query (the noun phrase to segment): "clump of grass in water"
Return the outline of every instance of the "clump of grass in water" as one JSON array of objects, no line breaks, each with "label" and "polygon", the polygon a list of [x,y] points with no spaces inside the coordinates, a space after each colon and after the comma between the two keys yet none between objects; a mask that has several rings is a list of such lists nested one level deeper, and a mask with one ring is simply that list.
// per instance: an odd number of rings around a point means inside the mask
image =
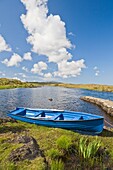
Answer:
[{"label": "clump of grass in water", "polygon": [[51,164],[51,168],[49,169],[54,170],[64,170],[64,163],[60,160],[55,160],[57,161],[52,161]]}]

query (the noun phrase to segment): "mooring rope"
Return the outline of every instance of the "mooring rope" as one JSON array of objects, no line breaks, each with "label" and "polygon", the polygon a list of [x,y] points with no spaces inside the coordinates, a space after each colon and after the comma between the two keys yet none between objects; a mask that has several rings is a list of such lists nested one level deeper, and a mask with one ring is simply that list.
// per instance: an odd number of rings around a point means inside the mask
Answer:
[{"label": "mooring rope", "polygon": [[111,126],[113,129],[113,125],[106,120],[104,118],[104,122],[105,122]]}]

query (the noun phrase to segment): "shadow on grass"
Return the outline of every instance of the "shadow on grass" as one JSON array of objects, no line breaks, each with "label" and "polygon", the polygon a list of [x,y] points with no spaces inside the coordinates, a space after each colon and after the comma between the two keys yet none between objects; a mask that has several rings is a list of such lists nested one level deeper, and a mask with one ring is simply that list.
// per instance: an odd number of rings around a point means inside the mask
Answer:
[{"label": "shadow on grass", "polygon": [[104,137],[113,137],[113,131],[112,131],[108,129],[104,129],[102,133],[100,134],[99,135],[99,136]]},{"label": "shadow on grass", "polygon": [[25,131],[25,127],[23,126],[3,126],[1,127],[0,128],[0,133],[4,133],[11,132],[13,133]]},{"label": "shadow on grass", "polygon": [[113,131],[112,130],[108,128],[109,129],[103,129],[103,131],[99,134],[98,134],[94,132],[82,131],[78,130],[74,131],[76,130],[73,131],[73,130],[70,131],[78,133],[82,135],[96,136],[107,137],[113,137]]}]

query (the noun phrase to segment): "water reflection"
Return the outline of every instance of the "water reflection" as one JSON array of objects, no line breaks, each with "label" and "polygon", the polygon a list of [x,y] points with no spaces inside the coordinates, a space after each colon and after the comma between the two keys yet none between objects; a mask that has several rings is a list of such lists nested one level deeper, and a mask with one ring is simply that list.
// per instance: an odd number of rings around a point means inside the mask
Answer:
[{"label": "water reflection", "polygon": [[[40,87],[40,88],[12,89],[4,90],[0,90],[0,117],[5,117],[7,112],[10,110],[16,109],[14,108],[16,107],[20,107],[39,108],[49,108],[56,109],[71,110],[73,111],[86,112],[101,115],[103,115],[107,121],[111,123],[113,122],[113,118],[112,118],[108,115],[100,108],[97,106],[96,106],[93,104],[88,103],[81,100],[80,99],[81,96],[90,96],[113,100],[113,93],[105,92],[99,92],[87,90],[69,88],[57,87]],[[51,101],[48,99],[52,98],[53,100]]]}]

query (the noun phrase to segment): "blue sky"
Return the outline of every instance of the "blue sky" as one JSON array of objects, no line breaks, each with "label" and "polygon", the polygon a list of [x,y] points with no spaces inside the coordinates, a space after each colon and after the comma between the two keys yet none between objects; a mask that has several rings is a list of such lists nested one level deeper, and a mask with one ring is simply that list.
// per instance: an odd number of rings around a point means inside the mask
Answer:
[{"label": "blue sky", "polygon": [[113,84],[113,80],[112,76],[113,70],[113,1],[111,0],[49,0],[1,0],[0,3],[0,77],[16,78],[25,81],[59,81],[71,83],[86,83],[109,84]]}]

